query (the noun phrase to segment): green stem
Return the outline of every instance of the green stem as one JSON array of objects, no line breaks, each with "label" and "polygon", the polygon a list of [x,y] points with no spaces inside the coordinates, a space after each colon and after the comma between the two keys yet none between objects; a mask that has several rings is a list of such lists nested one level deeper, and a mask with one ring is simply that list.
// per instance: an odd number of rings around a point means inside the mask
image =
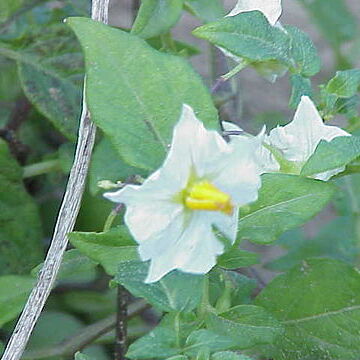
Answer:
[{"label": "green stem", "polygon": [[243,61],[241,62],[231,70],[227,73],[221,76],[221,78],[224,80],[222,81],[226,81],[234,76],[246,67],[249,64],[245,61]]},{"label": "green stem", "polygon": [[242,61],[240,63],[227,73],[219,77],[215,83],[212,89],[212,93],[214,93],[219,87],[222,84],[237,74],[242,70],[247,67],[248,63],[247,61]]},{"label": "green stem", "polygon": [[23,168],[23,177],[24,179],[49,173],[54,172],[61,171],[61,168],[60,161],[57,159],[53,160],[50,160],[25,166]]},{"label": "green stem", "polygon": [[109,231],[112,226],[113,223],[115,219],[123,207],[123,204],[119,204],[111,211],[106,220],[103,228],[103,232],[105,232]]}]

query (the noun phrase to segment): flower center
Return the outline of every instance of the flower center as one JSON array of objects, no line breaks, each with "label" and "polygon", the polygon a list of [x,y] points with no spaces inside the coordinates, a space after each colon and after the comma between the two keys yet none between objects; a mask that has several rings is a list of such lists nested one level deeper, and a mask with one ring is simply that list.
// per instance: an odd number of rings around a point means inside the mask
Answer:
[{"label": "flower center", "polygon": [[231,202],[231,197],[227,194],[223,192],[216,187],[208,181],[198,181],[191,184],[185,191],[184,203],[189,209],[196,210],[220,211],[228,215],[232,215],[234,206]]}]

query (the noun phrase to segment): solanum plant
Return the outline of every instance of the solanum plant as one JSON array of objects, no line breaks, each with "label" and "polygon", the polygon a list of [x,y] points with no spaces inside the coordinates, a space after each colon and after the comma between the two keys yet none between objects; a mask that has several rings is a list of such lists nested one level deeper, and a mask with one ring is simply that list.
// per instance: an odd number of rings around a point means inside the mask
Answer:
[{"label": "solanum plant", "polygon": [[[86,0],[62,5],[35,1],[29,6],[19,1],[5,0],[0,17],[0,60],[5,91],[1,87],[0,140],[0,344],[6,342],[41,269],[42,253],[47,247],[62,189],[71,164],[81,103],[82,78],[86,75],[85,96],[91,119],[99,129],[82,206],[75,231],[68,235],[71,245],[66,251],[54,291],[25,352],[24,359],[108,359],[115,343],[115,359],[220,360],[279,360],[358,359],[360,350],[360,275],[358,271],[360,250],[360,126],[359,105],[360,70],[354,67],[359,52],[347,50],[357,42],[357,19],[342,0],[300,0],[332,50],[336,67],[331,75],[323,73],[319,54],[309,35],[297,27],[285,24],[286,13],[280,0],[237,0],[226,10],[221,0],[142,0],[130,29],[106,25],[88,18]],[[264,82],[272,82],[272,97],[277,97],[277,80],[288,77],[291,89],[287,100],[292,116],[285,122],[262,121],[260,128],[234,114],[239,121],[231,123],[222,110],[224,105],[239,96],[236,81],[251,67]],[[200,50],[175,39],[172,31],[184,11],[198,19],[198,26],[185,30],[209,47],[213,63],[219,56],[229,69],[213,79],[202,78],[188,60]],[[263,259],[268,248],[276,254],[275,260]],[[13,109],[6,104],[16,99]]]}]

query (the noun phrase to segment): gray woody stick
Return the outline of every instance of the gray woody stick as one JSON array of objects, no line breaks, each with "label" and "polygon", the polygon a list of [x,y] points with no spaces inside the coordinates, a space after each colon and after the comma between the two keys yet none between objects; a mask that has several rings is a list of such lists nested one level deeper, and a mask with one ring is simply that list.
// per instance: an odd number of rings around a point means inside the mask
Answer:
[{"label": "gray woody stick", "polygon": [[[80,122],[77,147],[74,162],[70,174],[62,204],[57,219],[51,244],[37,283],[31,293],[5,350],[2,360],[19,360],[23,353],[32,331],[40,315],[53,286],[62,260],[63,254],[68,244],[67,234],[72,231],[78,214],[94,142],[96,131],[95,125],[91,122],[84,95],[82,112]],[[108,22],[108,12],[109,0],[92,0],[92,19],[106,23]]]}]

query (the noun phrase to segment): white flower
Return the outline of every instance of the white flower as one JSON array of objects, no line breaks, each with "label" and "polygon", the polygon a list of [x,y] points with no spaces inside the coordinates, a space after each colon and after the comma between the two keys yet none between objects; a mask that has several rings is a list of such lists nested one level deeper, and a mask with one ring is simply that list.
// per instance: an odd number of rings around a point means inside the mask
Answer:
[{"label": "white flower", "polygon": [[253,136],[249,134],[235,134],[235,133],[243,131],[238,125],[228,122],[223,122],[223,127],[226,132],[235,132],[234,135],[229,135],[231,143],[236,150],[241,154],[243,146],[244,147],[252,150],[255,160],[259,167],[261,173],[277,172],[281,169],[279,164],[269,150],[263,145],[265,141],[266,136],[265,132],[266,130],[265,125],[257,136]]},{"label": "white flower", "polygon": [[139,254],[143,261],[152,260],[146,282],[150,283],[158,280],[174,269],[196,274],[206,274],[216,263],[216,257],[224,251],[224,246],[213,232],[213,226],[222,233],[233,243],[236,238],[239,207],[256,200],[261,183],[258,168],[253,159],[251,149],[244,147],[240,159],[234,159],[240,154],[215,131],[206,130],[201,122],[196,117],[191,107],[184,105],[182,115],[174,130],[172,144],[163,166],[149,177],[141,186],[129,185],[117,192],[104,194],[109,199],[126,205],[125,222],[134,238],[139,244]]},{"label": "white flower", "polygon": [[237,4],[231,12],[226,16],[234,16],[241,13],[245,12],[254,11],[256,10],[261,11],[268,20],[270,24],[274,26],[277,22],[281,15],[282,9],[281,0],[238,0]]},{"label": "white flower", "polygon": [[[321,117],[314,104],[309,97],[303,96],[295,114],[293,121],[285,126],[278,127],[272,130],[269,135],[265,140],[266,143],[280,151],[282,155],[286,160],[294,163],[300,169],[315,151],[321,140],[331,141],[333,139],[340,136],[351,136],[349,133],[335,126],[325,125]],[[337,169],[331,170],[314,176],[314,178],[321,180],[327,180],[334,175],[344,170],[344,166]]]}]

